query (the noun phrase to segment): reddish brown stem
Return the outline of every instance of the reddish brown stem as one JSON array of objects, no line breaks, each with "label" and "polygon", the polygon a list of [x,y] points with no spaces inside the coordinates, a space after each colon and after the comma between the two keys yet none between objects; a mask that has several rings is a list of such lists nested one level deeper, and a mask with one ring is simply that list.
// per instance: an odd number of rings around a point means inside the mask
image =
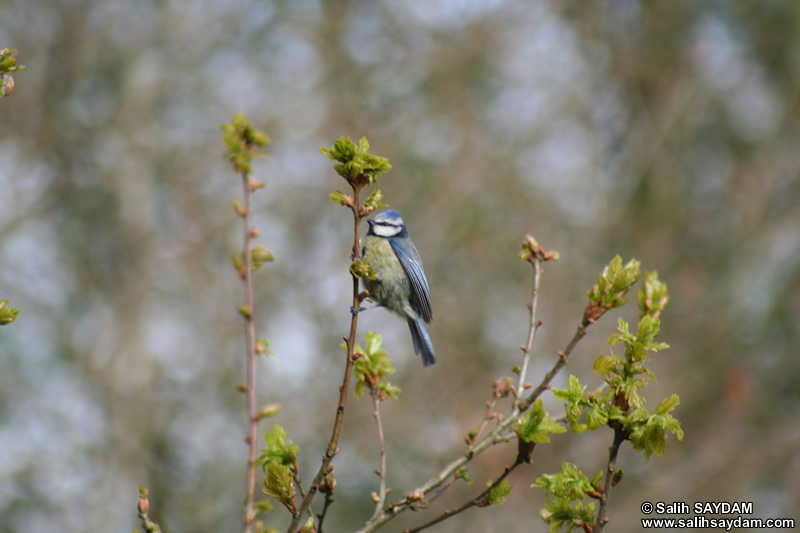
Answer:
[{"label": "reddish brown stem", "polygon": [[[352,275],[353,285],[352,315],[349,335],[346,340],[347,344],[347,353],[345,365],[345,370],[339,397],[332,434],[330,439],[319,470],[313,480],[308,493],[304,498],[287,531],[293,533],[297,530],[300,524],[301,517],[309,507],[325,475],[329,470],[334,457],[338,451],[338,443],[341,433],[354,361],[353,357],[357,326],[359,302],[359,279]],[[354,259],[360,258],[360,217],[358,208],[359,204],[359,189],[354,187],[353,204],[352,209],[354,217],[354,242],[352,250]]]},{"label": "reddish brown stem", "polygon": [[252,192],[247,174],[241,172],[245,210],[243,218],[244,272],[247,312],[244,316],[246,328],[247,358],[246,378],[249,425],[249,434],[248,443],[249,447],[247,477],[247,492],[245,508],[244,529],[245,533],[250,533],[255,516],[254,505],[254,498],[256,475],[256,464],[258,445],[258,415],[256,401],[256,345],[253,301],[251,233],[251,217],[250,208]]}]

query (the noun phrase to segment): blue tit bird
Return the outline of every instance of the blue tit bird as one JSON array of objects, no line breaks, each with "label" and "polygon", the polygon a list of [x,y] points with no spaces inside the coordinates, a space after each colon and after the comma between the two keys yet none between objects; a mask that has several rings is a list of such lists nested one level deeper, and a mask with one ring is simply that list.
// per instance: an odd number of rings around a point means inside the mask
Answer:
[{"label": "blue tit bird", "polygon": [[363,278],[365,288],[369,291],[369,298],[382,306],[407,319],[416,353],[422,355],[423,366],[429,366],[436,362],[433,344],[423,322],[430,323],[433,318],[429,288],[418,251],[409,237],[407,229],[398,211],[392,209],[378,214],[374,219],[368,220],[369,228],[364,244],[362,254],[376,272],[376,280]]}]

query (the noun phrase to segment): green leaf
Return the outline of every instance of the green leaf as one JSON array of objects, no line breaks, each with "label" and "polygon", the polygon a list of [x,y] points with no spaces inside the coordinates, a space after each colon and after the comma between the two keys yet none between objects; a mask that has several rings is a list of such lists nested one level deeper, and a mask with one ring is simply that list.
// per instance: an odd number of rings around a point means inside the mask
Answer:
[{"label": "green leaf", "polygon": [[256,247],[251,250],[251,254],[252,270],[255,271],[259,270],[265,263],[274,261],[274,257],[272,253],[262,247]]},{"label": "green leaf", "polygon": [[17,72],[23,70],[25,66],[16,64],[17,62],[18,54],[17,50],[6,47],[0,50],[0,73],[13,72]]},{"label": "green leaf", "polygon": [[586,477],[578,467],[572,463],[562,462],[561,468],[561,472],[557,474],[545,474],[539,477],[531,487],[534,488],[542,488],[547,496],[549,502],[551,496],[562,498],[569,500],[577,500],[585,498],[585,492],[593,489],[592,485]]},{"label": "green leaf", "polygon": [[309,517],[299,531],[299,533],[315,533],[316,529],[315,521],[313,517]]},{"label": "green leaf", "polygon": [[8,307],[9,298],[4,300],[0,301],[0,325],[7,325],[11,323],[16,319],[19,314],[19,309],[9,306]]},{"label": "green leaf", "polygon": [[383,197],[383,192],[379,189],[374,189],[370,194],[366,201],[363,204],[360,212],[360,216],[365,216],[377,209],[389,206],[386,204],[382,203]]},{"label": "green leaf", "polygon": [[637,290],[637,301],[640,313],[640,317],[649,316],[657,317],[669,302],[669,297],[666,283],[661,282],[658,277],[658,273],[655,271],[645,274],[643,289]]},{"label": "green leaf", "polygon": [[353,205],[353,200],[352,196],[346,194],[340,191],[336,191],[329,194],[329,198],[330,198],[337,203],[345,207]]},{"label": "green leaf", "polygon": [[556,433],[562,433],[566,432],[566,428],[551,418],[544,410],[541,398],[538,398],[527,412],[521,416],[518,420],[514,430],[518,437],[525,442],[545,443],[550,442],[549,435]]},{"label": "green leaf", "polygon": [[259,411],[258,415],[260,419],[274,416],[278,414],[281,410],[281,406],[278,404],[272,403],[274,404],[269,404],[264,407]]},{"label": "green leaf", "polygon": [[343,136],[338,139],[331,148],[320,147],[320,151],[334,161],[333,166],[334,170],[356,189],[369,185],[377,183],[377,178],[381,173],[388,172],[392,168],[387,159],[369,153],[369,144],[365,136],[360,140],[358,146],[348,137]]},{"label": "green leaf", "polygon": [[594,405],[589,409],[587,410],[585,418],[587,423],[588,429],[594,430],[604,425],[608,422],[608,413],[598,405]]},{"label": "green leaf", "polygon": [[456,478],[458,478],[463,479],[467,484],[471,484],[474,482],[473,481],[467,468],[465,467],[461,467],[456,473]]},{"label": "green leaf", "polygon": [[[486,501],[488,505],[496,504],[500,505],[503,504],[506,497],[511,495],[513,487],[507,480],[502,480],[497,486],[490,490],[486,497]],[[489,482],[488,485],[491,486],[492,482]]]},{"label": "green leaf", "polygon": [[675,409],[680,403],[680,399],[677,394],[673,394],[665,399],[654,409],[654,414],[665,415],[669,413]]},{"label": "green leaf", "polygon": [[257,464],[262,464],[266,462],[276,462],[287,467],[293,467],[298,455],[300,454],[300,447],[289,440],[285,431],[280,425],[274,425],[272,433],[265,433],[266,448],[262,449],[262,454],[257,460]]},{"label": "green leaf", "polygon": [[395,372],[387,353],[382,346],[382,335],[368,331],[365,337],[366,351],[358,343],[354,347],[354,353],[359,353],[360,357],[354,361],[354,375],[356,379],[356,384],[354,388],[354,395],[359,398],[363,393],[365,388],[383,394],[383,396],[396,398],[402,389],[391,384],[384,378]]},{"label": "green leaf", "polygon": [[230,124],[222,125],[223,135],[223,141],[226,151],[223,158],[231,162],[236,172],[250,174],[252,157],[261,155],[258,151],[271,143],[268,136],[261,131],[256,129],[248,122],[244,113],[236,113]]},{"label": "green leaf", "polygon": [[296,493],[294,486],[294,478],[292,473],[289,468],[278,462],[274,461],[268,461],[264,467],[265,476],[264,479],[264,492],[274,498],[288,507],[292,507],[293,499]]},{"label": "green leaf", "polygon": [[255,506],[256,513],[261,514],[266,514],[270,512],[273,508],[272,503],[268,500],[263,500],[256,503]]},{"label": "green leaf", "polygon": [[595,373],[601,376],[606,376],[611,371],[622,365],[622,361],[619,357],[612,355],[599,355],[594,362],[593,369]]},{"label": "green leaf", "polygon": [[644,409],[636,410],[635,416],[629,415],[627,427],[633,428],[630,432],[630,440],[635,451],[644,451],[644,455],[647,460],[653,454],[661,456],[666,449],[666,431],[672,432],[679,441],[683,439],[684,433],[678,420],[666,413],[677,405],[677,397],[670,396],[660,406],[662,413],[655,413],[651,415]]}]

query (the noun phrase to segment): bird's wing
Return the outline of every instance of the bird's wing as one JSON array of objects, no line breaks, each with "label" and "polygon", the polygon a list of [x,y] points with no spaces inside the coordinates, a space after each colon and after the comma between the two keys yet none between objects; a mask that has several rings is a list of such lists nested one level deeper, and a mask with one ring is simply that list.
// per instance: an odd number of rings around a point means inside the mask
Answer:
[{"label": "bird's wing", "polygon": [[421,317],[426,323],[430,323],[433,317],[428,284],[423,269],[422,263],[418,253],[413,243],[408,239],[388,239],[391,245],[411,283],[413,293],[420,307],[418,311]]}]

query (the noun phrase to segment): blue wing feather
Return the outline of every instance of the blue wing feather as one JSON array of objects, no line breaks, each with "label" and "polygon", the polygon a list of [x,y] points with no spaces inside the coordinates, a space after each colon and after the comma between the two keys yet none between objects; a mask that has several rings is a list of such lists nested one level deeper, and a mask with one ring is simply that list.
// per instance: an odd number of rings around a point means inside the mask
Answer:
[{"label": "blue wing feather", "polygon": [[388,239],[411,283],[412,293],[419,305],[418,311],[421,317],[426,323],[430,323],[433,318],[429,289],[419,254],[413,243],[410,239]]}]

